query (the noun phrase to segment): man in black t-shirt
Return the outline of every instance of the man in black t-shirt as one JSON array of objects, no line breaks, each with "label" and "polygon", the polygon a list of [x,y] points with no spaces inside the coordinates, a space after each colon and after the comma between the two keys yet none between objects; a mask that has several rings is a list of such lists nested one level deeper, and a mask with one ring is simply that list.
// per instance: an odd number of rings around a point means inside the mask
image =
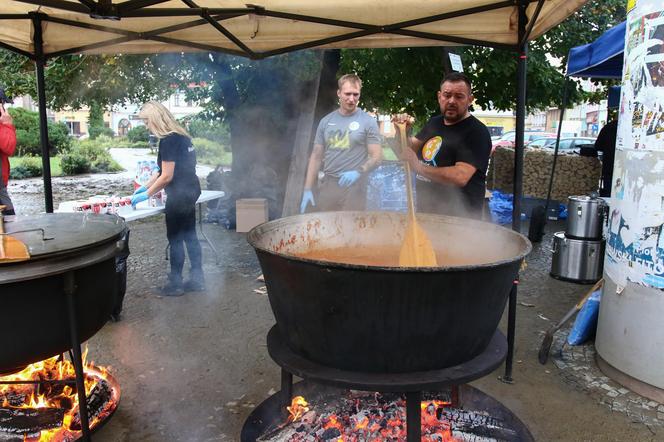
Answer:
[{"label": "man in black t-shirt", "polygon": [[[460,73],[451,73],[444,78],[437,95],[442,115],[431,118],[423,128],[413,137],[409,137],[408,142],[411,148],[402,153],[402,158],[407,161],[417,176],[416,194],[418,211],[476,218],[481,217],[485,193],[485,181],[491,147],[491,140],[489,132],[485,125],[469,113],[473,97],[470,83],[466,76]],[[409,116],[399,115],[394,121],[408,124],[412,120]]]}]

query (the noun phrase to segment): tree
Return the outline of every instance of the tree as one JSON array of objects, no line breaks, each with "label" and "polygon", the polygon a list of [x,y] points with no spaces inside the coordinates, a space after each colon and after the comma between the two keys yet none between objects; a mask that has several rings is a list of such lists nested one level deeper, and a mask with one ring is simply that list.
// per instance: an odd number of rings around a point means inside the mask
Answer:
[{"label": "tree", "polygon": [[[16,128],[17,144],[16,156],[37,156],[41,155],[40,133],[39,126],[39,118],[37,112],[32,112],[22,108],[8,108]],[[59,123],[48,121],[48,134],[51,147],[51,154],[54,155],[67,152],[71,146],[71,140],[67,126],[61,122],[57,122]]]},{"label": "tree", "polygon": [[100,135],[105,135],[111,137],[114,135],[113,129],[105,127],[103,118],[104,110],[102,106],[95,101],[91,101],[89,108],[88,129],[89,139],[96,139]]},{"label": "tree", "polygon": [[[51,109],[58,110],[67,107],[78,109],[84,106],[99,105],[103,110],[124,102],[142,102],[151,99],[166,99],[172,92],[180,67],[160,63],[160,55],[67,55],[48,60],[45,70],[45,78],[47,106]],[[37,95],[36,91],[35,68],[33,62],[22,56],[5,50],[0,50],[0,64],[3,68],[0,72],[0,81],[14,96],[29,95],[36,99]]]},{"label": "tree", "polygon": [[[443,71],[441,47],[422,48],[346,50],[342,52],[342,72],[357,72],[363,80],[363,107],[390,113],[404,111],[423,119],[439,111],[435,96]],[[567,56],[570,48],[593,40],[610,27],[625,19],[625,2],[621,0],[594,0],[559,25],[529,44],[527,82],[527,106],[529,110],[540,109],[560,105]],[[503,110],[514,109],[516,97],[516,53],[512,51],[479,47],[449,47],[449,51],[461,54],[465,72],[470,78],[475,90],[476,103],[482,108]],[[586,99],[596,100],[604,96],[601,92],[592,96],[581,91],[576,81],[570,93],[570,105]]]},{"label": "tree", "polygon": [[[275,215],[278,211],[288,172],[302,94],[310,92],[312,81],[320,65],[319,57],[312,51],[302,51],[257,62],[237,57],[212,53],[98,56],[78,55],[60,57],[49,61],[45,74],[47,105],[51,108],[92,106],[93,111],[125,102],[141,103],[151,99],[163,100],[176,91],[184,91],[189,99],[201,102],[205,106],[204,117],[224,121],[228,124],[233,154],[234,197],[264,196],[270,200],[270,209]],[[28,94],[36,96],[33,64],[23,57],[6,51],[0,51],[0,61],[5,69],[0,74],[0,80],[13,95]]]}]

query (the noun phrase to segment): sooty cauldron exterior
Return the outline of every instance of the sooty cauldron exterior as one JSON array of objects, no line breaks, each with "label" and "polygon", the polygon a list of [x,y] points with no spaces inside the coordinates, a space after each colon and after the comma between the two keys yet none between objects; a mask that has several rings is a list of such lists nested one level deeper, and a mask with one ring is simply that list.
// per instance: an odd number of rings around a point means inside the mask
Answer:
[{"label": "sooty cauldron exterior", "polygon": [[392,212],[327,212],[287,217],[259,225],[249,232],[248,241],[254,247],[264,273],[269,299],[280,334],[293,351],[320,364],[346,370],[370,372],[411,372],[446,368],[472,359],[485,349],[494,333],[502,316],[510,290],[524,258],[531,250],[531,244],[524,236],[495,224],[440,215],[418,214],[418,221],[427,233],[436,251],[455,259],[458,265],[427,268],[384,267],[323,261],[294,256],[311,250],[341,247],[363,248],[393,246],[397,254],[402,241],[407,219],[405,214]]},{"label": "sooty cauldron exterior", "polygon": [[[64,284],[66,274],[73,275],[74,288],[74,303],[80,341],[85,341],[95,334],[108,320],[115,303],[117,290],[115,258],[124,248],[122,238],[126,228],[123,220],[115,215],[73,214],[43,214],[29,217],[5,217],[5,230],[28,245],[31,258],[27,261],[0,264],[0,373],[6,373],[66,351],[71,347],[68,312]],[[32,229],[43,229],[46,241],[38,231],[12,233]]]}]

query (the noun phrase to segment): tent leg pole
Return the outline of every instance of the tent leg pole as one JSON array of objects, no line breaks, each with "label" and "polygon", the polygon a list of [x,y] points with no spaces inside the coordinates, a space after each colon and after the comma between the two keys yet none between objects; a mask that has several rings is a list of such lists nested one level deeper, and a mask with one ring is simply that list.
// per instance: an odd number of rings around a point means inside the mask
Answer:
[{"label": "tent leg pole", "polygon": [[[520,0],[518,4],[519,10],[519,38],[520,44],[518,50],[517,73],[516,131],[514,161],[513,203],[512,222],[512,229],[519,233],[521,229],[521,204],[523,177],[525,117],[527,52],[526,27],[528,19],[526,12],[528,1]],[[502,380],[507,383],[513,383],[512,374],[514,349],[516,316],[517,290],[516,283],[510,293],[508,315],[508,333],[507,337],[508,351],[505,363],[505,374]]]},{"label": "tent leg pole", "polygon": [[548,217],[548,210],[550,202],[555,172],[559,149],[559,144],[561,136],[561,130],[564,118],[564,113],[567,106],[568,98],[568,93],[569,83],[567,77],[565,77],[565,80],[563,92],[562,104],[560,108],[560,114],[554,151],[551,173],[550,177],[545,208],[545,212]]},{"label": "tent leg pole", "polygon": [[[517,73],[517,85],[515,149],[514,164],[513,198],[512,229],[518,233],[521,229],[521,205],[523,178],[524,146],[525,114],[526,90],[527,45],[527,42],[522,42],[518,50]],[[527,3],[519,1],[519,41],[522,41],[522,35],[525,34],[525,29],[527,21],[525,10]]]},{"label": "tent leg pole", "polygon": [[508,346],[505,367],[505,372],[503,376],[498,378],[503,382],[509,384],[513,383],[512,373],[513,368],[514,345],[516,321],[516,308],[517,298],[518,280],[515,280],[509,295],[508,308],[507,342]]},{"label": "tent leg pole", "polygon": [[38,103],[40,127],[40,139],[42,150],[42,162],[45,205],[45,210],[48,214],[53,212],[53,201],[50,162],[50,152],[48,136],[48,125],[46,110],[45,79],[44,70],[46,59],[43,50],[42,21],[38,13],[31,13],[31,17],[34,29],[34,39],[36,72]]}]

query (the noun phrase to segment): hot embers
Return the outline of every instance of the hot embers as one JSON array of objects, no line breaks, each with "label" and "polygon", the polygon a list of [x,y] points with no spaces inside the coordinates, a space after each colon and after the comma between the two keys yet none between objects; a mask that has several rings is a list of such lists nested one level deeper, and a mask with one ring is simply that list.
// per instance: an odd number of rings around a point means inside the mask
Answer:
[{"label": "hot embers", "polygon": [[[308,403],[300,396],[294,398],[289,410],[290,415],[285,421],[265,430],[257,440],[265,442],[293,442],[312,441],[363,442],[406,441],[407,436],[406,421],[406,402],[404,397],[396,394],[384,394],[349,390],[340,395],[318,397],[315,402]],[[511,428],[508,423],[485,412],[461,409],[452,406],[452,399],[449,393],[424,394],[421,404],[421,440],[425,442],[498,441],[519,439],[517,431]]]},{"label": "hot embers", "polygon": [[[0,377],[0,440],[19,441],[72,441],[81,437],[82,433],[74,371],[72,362],[54,357],[28,366],[20,372]],[[113,413],[119,404],[120,392],[118,384],[103,367],[96,367],[91,363],[85,365],[85,380],[86,398],[90,427],[93,430],[100,427]]]}]

